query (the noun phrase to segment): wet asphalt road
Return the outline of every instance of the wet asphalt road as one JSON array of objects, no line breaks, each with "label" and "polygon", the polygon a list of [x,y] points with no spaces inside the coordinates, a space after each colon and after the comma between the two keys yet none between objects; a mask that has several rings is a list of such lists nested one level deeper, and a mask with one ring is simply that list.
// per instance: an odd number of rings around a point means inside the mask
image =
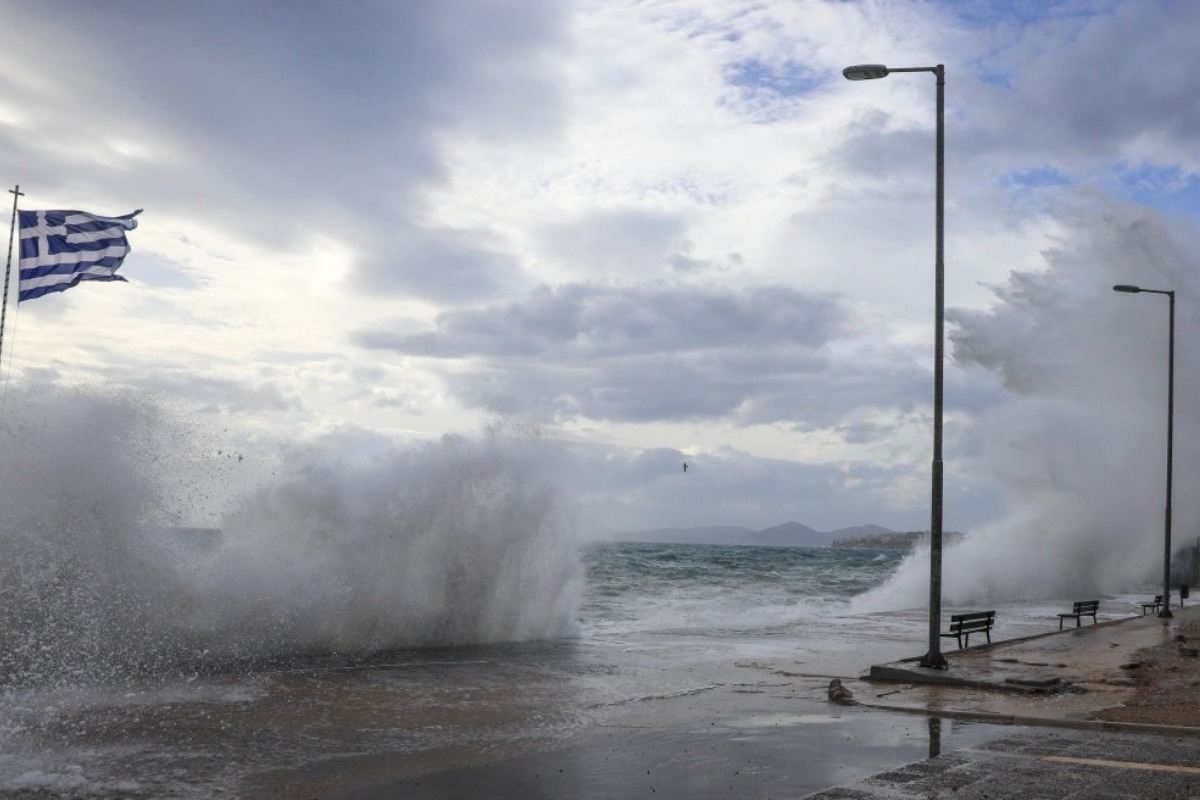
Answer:
[{"label": "wet asphalt road", "polygon": [[[627,797],[660,800],[742,800],[746,798],[797,798],[924,760],[939,749],[972,748],[1017,729],[971,721],[941,720],[855,708],[830,708],[806,702],[781,703],[761,695],[741,701],[754,709],[742,716],[719,714],[709,723],[692,717],[684,725],[649,711],[640,719],[625,717],[615,724],[600,724],[564,747],[521,756],[485,759],[475,765],[425,772],[332,793],[310,795],[325,800],[510,800],[622,800]],[[723,699],[711,696],[696,704],[719,705]]]},{"label": "wet asphalt road", "polygon": [[[583,746],[422,775],[336,795],[347,800],[474,798],[562,800],[569,798],[638,798],[702,800],[708,798],[810,798],[824,800],[1200,800],[1200,737],[977,725],[938,719],[894,719],[883,727],[875,715],[849,716],[821,725],[790,724],[752,731],[641,733],[626,728],[597,733]],[[890,729],[890,735],[877,740],[862,723]],[[908,725],[909,746],[897,745],[894,736]],[[885,770],[871,775],[870,765]]]},{"label": "wet asphalt road", "polygon": [[852,784],[811,795],[818,800],[1042,800],[1200,800],[1200,737],[1060,730],[1026,730],[885,772]]}]

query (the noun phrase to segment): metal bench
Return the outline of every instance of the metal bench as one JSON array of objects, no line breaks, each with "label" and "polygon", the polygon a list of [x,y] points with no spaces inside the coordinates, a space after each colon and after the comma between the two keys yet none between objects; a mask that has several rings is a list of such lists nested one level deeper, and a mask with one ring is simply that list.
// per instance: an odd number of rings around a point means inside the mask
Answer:
[{"label": "metal bench", "polygon": [[960,650],[964,647],[964,639],[968,647],[970,634],[982,632],[986,635],[988,643],[990,644],[990,632],[994,623],[995,610],[973,612],[951,615],[950,632],[941,634],[942,638],[956,638]]},{"label": "metal bench", "polygon": [[1154,612],[1158,612],[1162,605],[1162,594],[1158,595],[1155,595],[1153,602],[1142,604],[1143,615],[1153,611]]},{"label": "metal bench", "polygon": [[1063,613],[1058,614],[1060,625],[1060,632],[1063,627],[1063,623],[1066,618],[1075,618],[1077,627],[1081,627],[1081,616],[1091,616],[1093,620],[1093,624],[1097,622],[1096,615],[1098,608],[1099,600],[1090,600],[1088,601],[1077,601],[1073,603],[1073,608],[1071,612]]}]

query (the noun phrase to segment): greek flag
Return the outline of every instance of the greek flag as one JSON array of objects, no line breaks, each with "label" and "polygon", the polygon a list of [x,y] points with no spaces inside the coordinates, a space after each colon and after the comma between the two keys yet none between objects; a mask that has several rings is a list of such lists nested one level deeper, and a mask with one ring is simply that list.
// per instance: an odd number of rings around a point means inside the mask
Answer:
[{"label": "greek flag", "polygon": [[136,228],[139,210],[123,216],[109,217],[71,210],[19,211],[20,244],[18,301],[33,299],[49,293],[64,291],[85,280],[124,281],[116,272],[130,249],[124,232]]}]

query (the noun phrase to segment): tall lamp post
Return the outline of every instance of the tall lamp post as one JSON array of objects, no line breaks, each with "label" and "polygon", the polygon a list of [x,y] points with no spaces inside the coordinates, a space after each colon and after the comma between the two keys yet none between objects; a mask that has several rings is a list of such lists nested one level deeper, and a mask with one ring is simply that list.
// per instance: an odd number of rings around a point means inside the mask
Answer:
[{"label": "tall lamp post", "polygon": [[1147,289],[1131,285],[1114,285],[1113,291],[1128,293],[1148,293],[1164,295],[1169,298],[1168,394],[1167,429],[1166,503],[1165,508],[1162,607],[1158,616],[1164,618],[1173,618],[1170,608],[1170,572],[1172,520],[1173,424],[1174,350],[1175,328],[1175,292],[1171,290],[1163,290]]},{"label": "tall lamp post", "polygon": [[948,666],[940,647],[941,589],[942,577],[943,468],[942,451],[943,407],[944,297],[944,98],[945,72],[942,63],[932,67],[890,68],[876,63],[846,67],[842,73],[848,80],[867,80],[883,78],[892,73],[909,72],[932,72],[936,78],[936,189],[935,308],[934,422],[932,471],[929,630],[928,651],[919,664],[924,667],[943,669]]}]

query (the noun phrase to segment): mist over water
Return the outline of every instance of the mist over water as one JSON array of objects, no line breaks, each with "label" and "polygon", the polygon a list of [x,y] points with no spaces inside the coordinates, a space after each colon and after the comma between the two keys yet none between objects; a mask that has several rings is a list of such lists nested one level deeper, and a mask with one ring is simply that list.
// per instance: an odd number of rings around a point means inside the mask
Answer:
[{"label": "mist over water", "polygon": [[502,430],[477,437],[449,437],[352,461],[315,450],[293,453],[267,479],[228,497],[220,532],[177,529],[201,488],[192,483],[197,456],[183,451],[204,438],[147,399],[129,393],[13,387],[8,392],[0,468],[0,689],[110,682],[157,674],[184,674],[246,661],[269,662],[302,654],[364,655],[390,648],[512,641],[568,635],[575,630],[582,581],[572,520],[554,481],[554,455],[537,436]]},{"label": "mist over water", "polygon": [[547,445],[534,438],[496,434],[476,440],[450,435],[433,444],[387,454],[361,466],[313,457],[291,465],[281,479],[259,489],[222,522],[225,542],[217,558],[196,574],[218,595],[195,618],[195,626],[218,631],[232,624],[252,637],[264,634],[263,621],[285,647],[356,652],[406,646],[471,644],[555,637],[573,633],[582,581],[571,521],[553,481],[553,459]]},{"label": "mist over water", "polygon": [[[455,437],[346,459],[314,448],[287,455],[269,478],[242,482],[231,465],[218,487],[220,537],[164,529],[190,524],[197,493],[215,491],[191,481],[213,443],[144,396],[113,391],[12,386],[7,392],[0,442],[0,687],[71,685],[318,654],[368,654],[392,648],[527,640],[575,634],[583,587],[578,544],[550,445],[536,436],[508,430],[475,437]],[[1197,442],[1200,391],[1193,345],[1200,337],[1196,308],[1200,236],[1192,223],[1118,205],[1067,216],[1041,270],[1014,273],[995,289],[996,303],[989,311],[951,313],[953,356],[959,368],[990,376],[1006,391],[988,406],[963,408],[948,390],[947,412],[972,416],[984,443],[982,455],[964,457],[953,434],[947,444],[947,482],[960,470],[984,471],[1007,489],[1013,511],[945,552],[944,597],[952,605],[1141,591],[1154,588],[1161,575],[1165,456],[1167,298],[1112,293],[1115,282],[1177,290],[1174,542],[1195,542],[1200,516],[1190,488],[1200,477]],[[928,600],[928,556],[920,551],[852,605],[855,610],[914,608]],[[947,507],[946,528],[954,530],[956,509]]]},{"label": "mist over water", "polygon": [[[1007,391],[1003,401],[988,409],[971,409],[982,428],[984,456],[970,463],[946,447],[946,479],[953,482],[955,469],[982,469],[1008,490],[1011,511],[1007,517],[977,530],[944,553],[943,591],[946,603],[959,604],[1140,591],[1161,586],[1165,495],[1169,302],[1165,295],[1113,293],[1114,283],[1176,291],[1173,546],[1195,543],[1200,521],[1193,487],[1200,475],[1196,448],[1200,403],[1195,343],[1200,341],[1200,323],[1195,310],[1200,291],[1200,233],[1190,219],[1170,218],[1142,209],[1106,204],[1102,208],[1074,209],[1063,221],[1061,235],[1044,254],[1045,269],[1012,273],[1006,282],[994,288],[996,303],[989,311],[949,313],[954,360],[961,368],[989,371]],[[858,600],[860,609],[925,606],[928,595],[928,549],[914,553],[885,585]],[[946,529],[954,529],[955,508],[946,508]],[[956,398],[947,389],[947,414],[955,412]]]}]

